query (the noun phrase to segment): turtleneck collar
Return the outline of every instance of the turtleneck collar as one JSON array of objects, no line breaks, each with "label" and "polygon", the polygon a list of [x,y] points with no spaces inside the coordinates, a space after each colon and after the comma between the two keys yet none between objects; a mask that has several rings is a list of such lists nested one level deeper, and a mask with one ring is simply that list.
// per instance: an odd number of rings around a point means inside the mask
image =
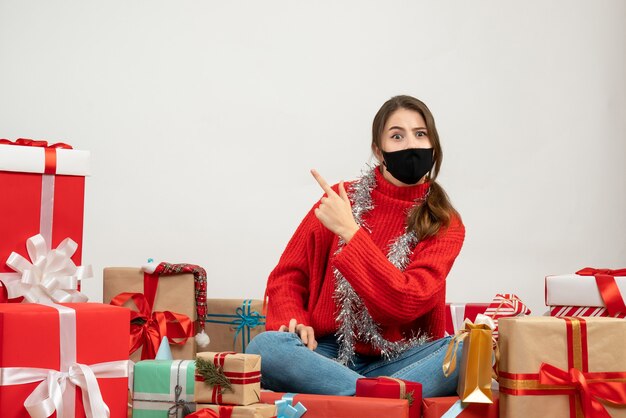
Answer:
[{"label": "turtleneck collar", "polygon": [[431,183],[427,181],[421,184],[403,187],[401,187],[394,185],[385,179],[380,169],[380,165],[374,168],[377,187],[374,189],[382,194],[392,198],[411,202],[417,199],[424,197],[428,191],[430,184]]}]

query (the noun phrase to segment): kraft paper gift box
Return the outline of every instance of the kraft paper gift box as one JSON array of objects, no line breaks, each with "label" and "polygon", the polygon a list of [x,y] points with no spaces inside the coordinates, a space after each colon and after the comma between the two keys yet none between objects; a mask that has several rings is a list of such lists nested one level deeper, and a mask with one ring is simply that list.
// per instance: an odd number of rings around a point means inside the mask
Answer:
[{"label": "kraft paper gift box", "polygon": [[361,378],[357,380],[356,387],[356,396],[399,399],[407,399],[409,402],[409,418],[421,418],[421,412],[422,386],[419,382],[414,382],[388,377],[382,376],[373,378]]},{"label": "kraft paper gift box", "polygon": [[626,320],[611,318],[575,318],[528,317],[524,318],[504,318],[500,324],[500,360],[499,375],[500,397],[500,414],[509,418],[548,417],[626,417],[626,361]]},{"label": "kraft paper gift box", "polygon": [[[94,410],[94,417],[105,417],[104,404],[109,408],[111,418],[123,418],[127,416],[128,374],[129,370],[128,353],[129,330],[127,326],[130,314],[129,309],[94,303],[77,303],[47,306],[38,304],[0,304],[0,418],[27,418],[31,417],[23,405],[29,396],[28,405],[37,404],[46,398],[49,390],[63,391],[61,402],[55,406],[55,410],[63,409],[66,417],[85,418],[84,404],[87,397]],[[40,404],[32,414],[43,413]],[[68,373],[73,376],[70,381]]]},{"label": "kraft paper gift box", "polygon": [[215,412],[219,418],[274,418],[276,415],[276,406],[272,404],[255,403],[250,405],[244,406],[215,405],[213,404],[197,404],[197,410],[208,409]]},{"label": "kraft paper gift box", "polygon": [[[145,272],[140,268],[122,267],[109,267],[104,269],[103,280],[103,303],[109,303],[118,295],[122,293],[144,293],[145,289],[150,287],[153,289],[156,283],[156,291],[154,295],[154,303],[152,307],[152,312],[171,312],[186,316],[192,323],[196,317],[195,279],[193,274],[165,275],[155,276]],[[173,344],[171,348],[173,359],[193,360],[196,352],[196,345],[193,338],[189,338],[183,345]],[[142,347],[130,354],[130,359],[137,363],[142,357],[146,359],[153,358],[161,341],[162,335],[157,335],[149,342],[152,353],[146,358]],[[138,310],[130,300],[123,305],[133,309]]]},{"label": "kraft paper gift box", "polygon": [[587,267],[578,271],[574,274],[557,275],[547,276],[545,280],[545,304],[551,307],[550,311],[552,316],[606,316],[622,318],[626,317],[626,309],[624,297],[626,293],[626,269],[613,270],[607,269],[599,269]]},{"label": "kraft paper gift box", "polygon": [[446,335],[455,335],[455,333],[463,328],[465,319],[469,319],[473,323],[478,314],[484,314],[489,306],[489,303],[446,303],[446,314],[445,331]]},{"label": "kraft paper gift box", "polygon": [[259,300],[245,299],[207,299],[207,313],[205,327],[205,331],[211,339],[207,348],[199,348],[199,351],[207,351],[218,352],[227,351],[244,352],[251,339],[265,330],[265,318],[262,314],[263,301]]},{"label": "kraft paper gift box", "polygon": [[42,235],[49,249],[58,247],[66,238],[72,239],[78,246],[71,258],[75,265],[80,265],[82,250],[84,193],[85,176],[89,175],[90,152],[64,148],[70,146],[63,144],[48,145],[45,141],[18,140],[14,142],[0,139],[0,190],[2,194],[2,204],[0,204],[0,280],[5,282],[16,278],[15,271],[4,263],[12,252],[27,254],[27,239],[38,234]]},{"label": "kraft paper gift box", "polygon": [[286,401],[295,406],[300,402],[306,410],[303,418],[325,418],[329,417],[338,418],[409,418],[409,409],[408,400],[404,399],[377,398],[344,396],[319,395],[311,394],[288,394],[277,392],[265,391],[261,391],[261,402],[268,403],[273,403],[277,401]]},{"label": "kraft paper gift box", "polygon": [[133,407],[132,418],[169,418],[174,417],[181,418],[185,416],[184,412],[188,413],[196,410],[194,400],[195,362],[190,360],[144,360],[135,364],[134,371],[134,386],[132,403]]},{"label": "kraft paper gift box", "polygon": [[444,416],[448,417],[469,418],[499,418],[499,395],[497,391],[493,391],[493,404],[475,403],[462,403],[458,396],[444,397],[424,398],[422,404],[423,418],[439,418]]},{"label": "kraft paper gift box", "polygon": [[195,400],[199,403],[238,405],[245,406],[260,402],[261,357],[257,355],[227,352],[216,353],[212,352],[202,352],[197,354],[196,361],[195,392]]}]

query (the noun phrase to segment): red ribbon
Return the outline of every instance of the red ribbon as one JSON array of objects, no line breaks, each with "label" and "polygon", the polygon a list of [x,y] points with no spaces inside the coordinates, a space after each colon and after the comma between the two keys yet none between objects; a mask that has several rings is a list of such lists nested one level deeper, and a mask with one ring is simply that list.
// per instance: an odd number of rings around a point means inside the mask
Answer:
[{"label": "red ribbon", "polygon": [[626,306],[615,280],[615,276],[626,276],[626,269],[619,269],[615,270],[607,269],[598,269],[587,267],[576,272],[577,275],[586,276],[594,276],[602,299],[608,311],[609,315],[613,316],[618,313],[622,312],[626,312]]},{"label": "red ribbon", "polygon": [[[115,306],[123,306],[128,300],[132,299],[139,311],[131,311],[131,321],[130,330],[131,334],[130,343],[130,354],[143,346],[141,360],[154,359],[159,346],[163,337],[166,336],[170,344],[174,344],[181,345],[186,343],[187,339],[193,336],[192,322],[188,316],[169,311],[157,312],[152,312],[152,305],[147,299],[145,295],[140,293],[123,292],[114,297],[110,303]],[[173,339],[181,339],[179,342]]]},{"label": "red ribbon", "polygon": [[216,412],[208,408],[205,408],[188,415],[187,416],[186,418],[221,418]]},{"label": "red ribbon", "polygon": [[58,149],[72,149],[72,147],[65,143],[57,143],[48,145],[48,141],[39,140],[35,140],[23,138],[20,138],[13,142],[7,139],[0,139],[0,144],[9,145],[40,147],[45,148],[45,163],[44,174],[56,174],[56,169],[57,158],[56,151]]},{"label": "red ribbon", "polygon": [[[542,363],[539,372],[539,381],[542,385],[551,386],[569,386],[576,390],[580,396],[584,416],[591,418],[610,418],[610,415],[599,400],[617,405],[622,405],[626,404],[626,382],[607,381],[607,379],[615,378],[615,373],[585,373],[575,368],[570,368],[569,372],[558,368],[550,364]],[[626,378],[626,373],[620,373],[622,378]]]}]

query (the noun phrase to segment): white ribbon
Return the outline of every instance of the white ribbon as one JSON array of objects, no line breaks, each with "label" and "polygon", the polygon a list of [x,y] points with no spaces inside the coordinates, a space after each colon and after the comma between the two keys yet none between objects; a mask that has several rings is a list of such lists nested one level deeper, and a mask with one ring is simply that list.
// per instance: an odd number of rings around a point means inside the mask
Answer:
[{"label": "white ribbon", "polygon": [[57,248],[49,251],[45,239],[39,234],[28,239],[26,245],[30,261],[13,251],[5,263],[20,275],[5,278],[9,298],[24,296],[28,302],[45,304],[56,303],[65,303],[86,302],[88,298],[77,290],[79,281],[93,277],[91,265],[77,267],[71,259],[78,247],[77,243],[68,237],[62,241]]},{"label": "white ribbon", "polygon": [[[492,330],[494,330],[496,326],[494,320],[490,317],[483,314],[478,314],[475,319],[474,324],[475,325],[482,324],[486,325]],[[466,319],[466,321],[471,323],[472,322]]]},{"label": "white ribbon", "polygon": [[56,411],[58,418],[70,418],[75,416],[74,404],[75,390],[67,390],[68,386],[81,388],[86,418],[105,418],[110,416],[110,412],[102,397],[97,378],[110,378],[129,377],[129,360],[107,362],[90,365],[76,363],[76,352],[75,311],[68,307],[57,305],[49,305],[59,311],[60,370],[50,369],[14,367],[0,368],[0,386],[14,385],[41,382],[24,402],[24,406],[32,418],[47,418]]}]

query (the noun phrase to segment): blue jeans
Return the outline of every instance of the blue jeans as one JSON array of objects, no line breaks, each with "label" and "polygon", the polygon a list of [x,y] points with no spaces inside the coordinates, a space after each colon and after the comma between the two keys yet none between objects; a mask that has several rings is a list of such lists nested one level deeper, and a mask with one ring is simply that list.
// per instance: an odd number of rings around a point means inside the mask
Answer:
[{"label": "blue jeans", "polygon": [[[387,361],[380,358],[356,355],[353,363],[346,367],[333,360],[337,356],[338,345],[334,336],[322,337],[318,342],[318,347],[313,351],[306,347],[295,333],[268,331],[258,335],[251,341],[246,350],[247,354],[258,354],[262,356],[261,367],[263,387],[275,391],[350,396],[355,394],[357,379],[364,377],[388,376],[422,383],[423,397],[448,396],[455,393],[458,377],[458,367],[447,379],[442,373],[442,363],[451,337],[446,337],[408,350],[397,358]],[[460,360],[460,351],[456,356]]]}]

